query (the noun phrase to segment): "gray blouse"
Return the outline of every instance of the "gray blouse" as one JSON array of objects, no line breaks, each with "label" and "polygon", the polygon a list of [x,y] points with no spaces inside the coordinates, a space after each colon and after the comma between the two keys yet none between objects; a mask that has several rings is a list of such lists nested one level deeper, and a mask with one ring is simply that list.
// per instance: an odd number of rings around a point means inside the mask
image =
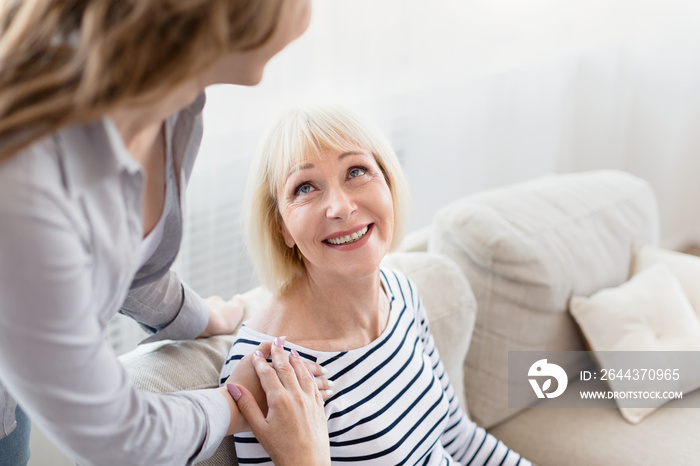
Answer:
[{"label": "gray blouse", "polygon": [[129,155],[113,123],[107,118],[89,124],[66,127],[0,164],[0,413],[0,439],[15,428],[14,413],[15,399],[51,439],[81,465],[142,464],[191,464],[211,456],[224,436],[231,419],[226,399],[212,389],[159,395],[136,391],[105,338],[106,324],[117,311],[135,318],[150,335],[145,341],[196,338],[207,327],[208,311],[205,303],[170,270],[181,241],[185,191],[202,135],[201,111],[205,100],[203,93],[191,105],[166,120],[167,153],[174,169],[167,185],[179,202],[168,202],[164,237],[151,258],[137,271],[142,231],[142,210],[145,175],[139,164]]}]

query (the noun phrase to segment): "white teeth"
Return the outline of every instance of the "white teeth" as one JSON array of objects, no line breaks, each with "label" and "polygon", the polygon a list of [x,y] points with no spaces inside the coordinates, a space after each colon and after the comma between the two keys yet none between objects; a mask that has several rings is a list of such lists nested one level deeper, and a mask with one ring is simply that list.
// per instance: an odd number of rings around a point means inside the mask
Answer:
[{"label": "white teeth", "polygon": [[327,240],[330,244],[337,245],[345,244],[349,243],[354,242],[362,238],[369,230],[369,226],[367,226],[359,231],[348,235],[336,238],[331,238]]}]

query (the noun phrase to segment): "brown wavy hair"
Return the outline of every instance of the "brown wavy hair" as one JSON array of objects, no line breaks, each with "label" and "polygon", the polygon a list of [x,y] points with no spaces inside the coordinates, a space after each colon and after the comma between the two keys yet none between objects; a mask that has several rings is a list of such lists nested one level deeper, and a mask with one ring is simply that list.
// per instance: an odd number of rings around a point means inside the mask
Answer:
[{"label": "brown wavy hair", "polygon": [[83,123],[100,117],[121,103],[148,95],[164,93],[194,76],[227,52],[253,49],[265,43],[272,35],[277,24],[282,0],[5,0],[0,6],[0,162],[37,140],[66,125]]}]

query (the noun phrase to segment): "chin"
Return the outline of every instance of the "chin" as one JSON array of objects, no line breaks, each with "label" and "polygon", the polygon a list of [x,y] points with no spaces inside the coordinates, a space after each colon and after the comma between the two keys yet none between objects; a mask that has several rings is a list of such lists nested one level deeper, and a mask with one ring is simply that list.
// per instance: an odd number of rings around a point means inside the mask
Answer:
[{"label": "chin", "polygon": [[236,70],[231,69],[218,71],[214,78],[206,85],[213,84],[230,84],[244,86],[256,86],[262,81],[263,75],[263,68],[258,69]]},{"label": "chin", "polygon": [[353,265],[348,263],[343,270],[342,273],[346,276],[356,279],[363,279],[377,274],[380,269],[381,261],[369,261]]},{"label": "chin", "polygon": [[260,73],[250,76],[246,81],[246,82],[239,84],[246,86],[257,86],[262,81],[263,75],[262,70]]}]

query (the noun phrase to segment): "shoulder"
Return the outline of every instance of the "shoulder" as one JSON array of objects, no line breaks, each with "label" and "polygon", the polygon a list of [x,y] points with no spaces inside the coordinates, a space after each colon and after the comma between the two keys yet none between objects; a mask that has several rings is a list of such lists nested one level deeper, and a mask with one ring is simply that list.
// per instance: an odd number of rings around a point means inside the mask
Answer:
[{"label": "shoulder", "polygon": [[399,270],[393,268],[385,267],[380,267],[380,275],[382,280],[392,288],[404,286],[410,282],[410,278],[405,274]]},{"label": "shoulder", "polygon": [[273,337],[262,334],[250,328],[246,323],[242,324],[237,333],[234,341],[229,352],[229,355],[238,355],[241,357],[251,353],[262,343],[265,341],[272,341]]},{"label": "shoulder", "polygon": [[227,354],[220,372],[220,377],[219,384],[223,385],[232,372],[235,367],[241,359],[254,351],[264,339],[259,337],[256,333],[243,324],[239,329],[236,335],[233,343]]},{"label": "shoulder", "polygon": [[399,270],[383,267],[380,270],[381,279],[387,288],[387,292],[391,294],[390,298],[398,299],[415,308],[419,307],[420,295],[417,287],[413,281],[405,274]]},{"label": "shoulder", "polygon": [[0,163],[0,194],[5,199],[18,200],[19,192],[42,193],[57,197],[66,202],[73,201],[87,191],[101,185],[105,179],[118,180],[123,169],[133,173],[139,171],[139,165],[127,152],[120,140],[115,144],[116,136],[111,136],[106,118],[100,118],[87,123],[66,126],[33,143],[7,160]]},{"label": "shoulder", "polygon": [[62,190],[64,183],[62,172],[58,157],[58,150],[52,136],[47,136],[24,149],[6,160],[0,162],[0,191],[3,200],[14,199],[19,190],[25,190],[32,187],[37,190],[51,191]]},{"label": "shoulder", "polygon": [[205,92],[201,92],[193,102],[188,106],[177,112],[169,117],[166,122],[167,130],[177,163],[176,164],[185,174],[188,181],[192,171],[194,163],[197,157],[203,134],[203,126],[202,113],[206,100]]},{"label": "shoulder", "polygon": [[[0,224],[20,230],[28,228],[41,227],[44,232],[58,227],[62,230],[73,228],[72,215],[76,210],[75,201],[71,198],[66,175],[54,138],[50,136],[36,142],[0,164]],[[24,237],[23,241],[27,241],[26,233],[19,232],[19,237]]]},{"label": "shoulder", "polygon": [[252,352],[252,348],[256,347],[263,341],[255,335],[253,335],[244,322],[241,326],[235,336],[235,338],[229,351],[229,360],[231,355],[239,355],[241,356],[233,359],[239,359],[243,356]]},{"label": "shoulder", "polygon": [[268,337],[259,333],[252,329],[248,326],[248,322],[244,322],[239,328],[234,341],[233,346],[250,345],[258,346],[259,344],[268,339]]}]

